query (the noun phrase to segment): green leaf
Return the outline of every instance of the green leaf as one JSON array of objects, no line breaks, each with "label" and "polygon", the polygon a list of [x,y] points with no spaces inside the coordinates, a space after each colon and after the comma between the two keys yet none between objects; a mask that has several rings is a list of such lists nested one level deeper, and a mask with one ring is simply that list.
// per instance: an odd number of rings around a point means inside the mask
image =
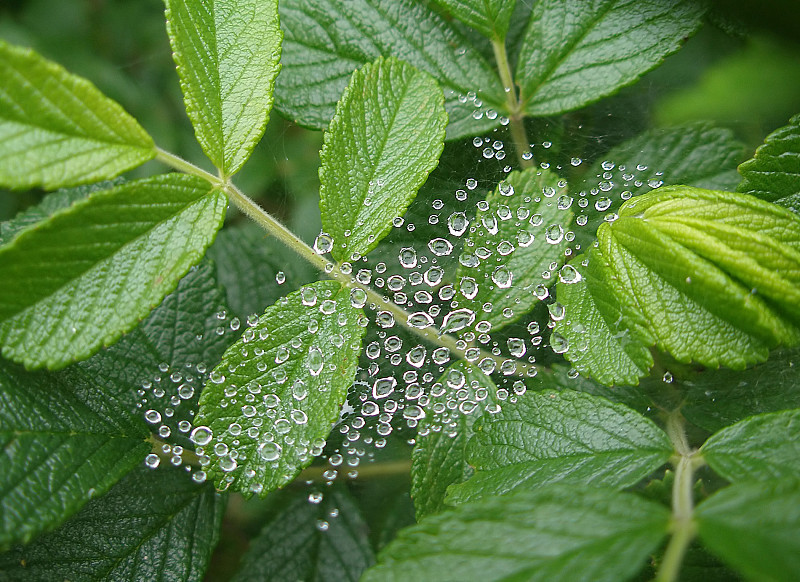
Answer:
[{"label": "green leaf", "polygon": [[733,485],[716,493],[698,506],[695,514],[701,541],[715,554],[731,566],[753,580],[775,581],[794,580],[800,569],[800,479],[788,479],[763,483],[744,483]]},{"label": "green leaf", "polygon": [[744,177],[737,190],[787,207],[796,212],[800,211],[800,115],[794,115],[787,125],[773,132],[765,139],[765,143],[757,149],[754,157],[739,166],[739,172]]},{"label": "green leaf", "polygon": [[434,0],[434,2],[450,13],[456,18],[490,39],[504,40],[508,31],[510,22],[515,5],[515,0]]},{"label": "green leaf", "polygon": [[176,174],[169,174],[123,184],[109,190],[93,193],[86,199],[56,213],[38,226],[24,231],[0,251],[0,279],[15,282],[0,288],[0,341],[3,345],[3,355],[32,367],[60,368],[76,360],[88,357],[102,346],[110,344],[133,327],[174,288],[190,266],[199,261],[223,220],[227,202],[224,194],[211,188],[202,179]]},{"label": "green leaf", "polygon": [[420,523],[404,530],[379,556],[378,565],[367,572],[362,580],[368,582],[467,580],[499,581],[505,580],[549,581],[556,580],[591,580],[595,582],[627,580],[645,566],[647,558],[667,532],[669,514],[662,506],[633,495],[601,489],[589,490],[574,486],[549,486],[536,491],[525,491],[503,497],[489,497],[425,519]]},{"label": "green leaf", "polygon": [[332,281],[318,281],[290,294],[269,308],[224,355],[202,393],[193,436],[198,454],[207,456],[206,472],[220,490],[231,488],[247,495],[257,493],[262,496],[287,483],[319,454],[344,401],[355,374],[364,330],[361,310],[353,307],[347,289]]},{"label": "green leaf", "polygon": [[713,470],[732,482],[776,479],[786,477],[800,477],[800,415],[800,410],[789,410],[782,412],[753,416],[726,428],[711,436],[701,448],[702,456]]},{"label": "green leaf", "polygon": [[59,529],[42,537],[29,546],[16,548],[11,552],[0,555],[0,571],[17,580],[160,580],[201,581],[218,539],[225,503],[210,487],[194,484],[186,472],[172,468],[155,470],[140,468],[131,473],[105,495],[88,503],[85,508]]},{"label": "green leaf", "polygon": [[[680,186],[662,188],[627,202],[621,208],[618,219],[598,230],[599,247],[593,251],[592,258],[601,254],[607,281],[613,281],[618,301],[626,301],[623,325],[635,330],[644,342],[649,334],[659,349],[668,352],[680,362],[694,362],[713,367],[721,365],[734,368],[765,360],[771,347],[798,344],[798,298],[800,294],[800,219],[789,211],[749,196]],[[607,322],[614,314],[604,313]]]},{"label": "green leaf", "polygon": [[282,61],[283,69],[276,86],[276,106],[288,117],[303,125],[319,129],[325,128],[334,114],[335,106],[353,71],[380,56],[395,56],[434,76],[444,89],[449,121],[447,139],[456,139],[481,133],[500,125],[500,118],[488,111],[493,108],[495,113],[504,110],[505,96],[501,84],[493,68],[478,51],[471,48],[471,43],[440,17],[412,0],[288,0],[280,3],[281,19],[285,34]]},{"label": "green leaf", "polygon": [[282,34],[279,25],[277,0],[240,0],[236,2],[217,2],[166,0],[167,29],[183,92],[187,112],[193,124],[198,141],[207,155],[224,176],[230,176],[239,170],[263,135],[272,105],[274,82],[279,71]]},{"label": "green leaf", "polygon": [[700,3],[689,0],[642,0],[634,3],[629,0],[601,0],[590,3],[579,0],[542,0],[535,5],[519,54],[516,75],[520,88],[520,100],[529,114],[540,116],[564,113],[600,99],[635,81],[645,73],[658,65],[668,55],[678,50],[685,39],[699,29],[703,9]]},{"label": "green leaf", "polygon": [[49,217],[56,212],[70,206],[74,203],[85,198],[93,192],[110,188],[123,182],[121,178],[114,181],[106,181],[95,184],[60,190],[47,194],[39,204],[26,209],[7,221],[0,223],[0,246],[7,244],[19,233],[25,229],[34,226]]},{"label": "green leaf", "polygon": [[797,380],[797,368],[800,363],[800,349],[772,352],[768,361],[742,371],[721,370],[707,370],[684,381],[687,387],[686,402],[682,407],[682,413],[690,422],[711,432],[717,431],[754,414],[773,412],[800,407],[800,384]]},{"label": "green leaf", "polygon": [[[296,254],[274,238],[269,236],[257,225],[249,221],[241,225],[223,228],[218,234],[214,243],[208,250],[208,255],[215,261],[217,277],[225,289],[228,304],[243,324],[252,314],[259,314],[289,291],[294,291],[304,284],[315,280],[317,273],[306,261],[298,260]],[[276,281],[280,273],[284,273],[285,283],[280,284]]]},{"label": "green leaf", "polygon": [[69,371],[58,374],[40,372],[30,373],[11,363],[0,359],[0,457],[0,549],[14,542],[28,542],[37,534],[54,528],[79,509],[93,496],[101,494],[144,458],[151,446],[145,441],[147,434],[142,418],[134,420],[126,402],[121,402],[110,390],[100,384],[83,382]]},{"label": "green leaf", "polygon": [[581,214],[585,215],[587,224],[576,229],[576,240],[587,250],[598,228],[608,217],[617,212],[624,201],[631,197],[647,193],[656,185],[686,185],[717,190],[734,190],[741,179],[734,167],[747,156],[744,145],[735,138],[733,132],[707,123],[696,123],[664,129],[653,129],[625,142],[606,153],[588,169],[582,187],[589,202]]},{"label": "green leaf", "polygon": [[495,412],[500,408],[495,406],[497,386],[477,367],[460,360],[448,368],[431,388],[431,397],[424,409],[425,415],[418,425],[418,434],[412,456],[411,474],[412,478],[411,491],[418,520],[429,514],[437,513],[445,508],[444,500],[448,485],[465,481],[473,472],[466,458],[467,443],[473,433],[472,428],[475,420],[481,416],[488,407]]},{"label": "green leaf", "polygon": [[323,230],[333,238],[332,256],[339,262],[351,260],[351,255],[364,255],[375,247],[392,227],[392,219],[403,214],[430,172],[435,168],[442,150],[447,117],[441,91],[430,76],[401,61],[381,58],[355,72],[339,103],[325,135],[325,141],[320,154],[320,206]]},{"label": "green leaf", "polygon": [[107,179],[140,165],[154,157],[156,152],[152,139],[117,103],[106,97],[89,81],[69,73],[60,66],[43,58],[31,50],[10,45],[0,40],[0,77],[4,80],[0,95],[0,185],[17,189],[26,189],[39,186],[50,189]]},{"label": "green leaf", "polygon": [[480,497],[503,494],[516,489],[534,490],[544,485],[561,481],[619,488],[631,486],[665,463],[673,453],[673,448],[666,434],[652,422],[629,408],[588,394],[569,390],[559,391],[548,390],[540,392],[530,392],[520,397],[515,405],[504,406],[501,412],[478,420],[467,448],[467,458],[476,471],[475,475],[462,484],[449,487],[447,503],[459,503]]},{"label": "green leaf", "polygon": [[233,578],[234,582],[258,582],[266,580],[301,580],[309,582],[348,582],[358,580],[363,571],[374,562],[374,557],[367,535],[367,527],[355,503],[344,490],[326,490],[321,501],[310,502],[307,493],[299,496],[269,521],[260,533],[252,542],[242,561],[242,566]]},{"label": "green leaf", "polygon": [[556,352],[563,354],[580,374],[590,377],[605,385],[636,385],[641,377],[646,377],[653,364],[652,355],[642,340],[633,335],[629,329],[620,327],[625,311],[624,303],[619,301],[611,282],[604,279],[607,272],[600,264],[603,256],[593,252],[591,258],[586,258],[582,255],[561,269],[555,295],[564,310],[563,317],[556,322],[551,337],[551,345]]},{"label": "green leaf", "polygon": [[459,309],[465,309],[464,318],[453,319],[445,325],[445,331],[456,331],[474,316],[478,327],[481,321],[488,323],[491,330],[497,330],[517,320],[530,310],[540,299],[547,296],[552,263],[561,264],[568,243],[565,234],[572,217],[572,212],[558,207],[566,195],[566,183],[547,170],[532,168],[509,174],[487,198],[485,209],[479,209],[474,220],[475,230],[467,236],[456,276],[460,292],[458,297]]}]

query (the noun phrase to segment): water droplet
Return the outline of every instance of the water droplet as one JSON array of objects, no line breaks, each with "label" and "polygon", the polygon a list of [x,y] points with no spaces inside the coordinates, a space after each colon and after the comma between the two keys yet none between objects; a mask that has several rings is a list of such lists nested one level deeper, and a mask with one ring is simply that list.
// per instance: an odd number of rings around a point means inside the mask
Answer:
[{"label": "water droplet", "polygon": [[474,298],[477,294],[479,289],[475,279],[468,277],[463,277],[460,282],[460,286],[459,287],[462,295],[466,298],[470,300]]},{"label": "water droplet", "polygon": [[410,326],[420,329],[423,329],[432,326],[434,322],[432,317],[428,313],[423,311],[421,311],[410,314],[407,321]]},{"label": "water droplet", "polygon": [[322,352],[319,347],[315,346],[309,347],[307,363],[308,369],[312,376],[318,376],[321,372],[324,366],[324,360]]},{"label": "water droplet", "polygon": [[282,271],[278,271],[275,278],[278,285],[279,285],[283,284],[286,280],[286,276],[284,272]]},{"label": "water droplet", "polygon": [[580,274],[572,265],[566,264],[560,269],[559,274],[559,280],[563,283],[567,284],[571,284],[579,282],[582,278]]},{"label": "water droplet", "polygon": [[564,231],[560,224],[552,224],[548,226],[545,232],[546,241],[551,244],[556,244],[562,241],[564,235]]},{"label": "water droplet", "polygon": [[386,398],[394,392],[397,383],[394,377],[386,377],[376,380],[373,385],[372,392],[374,399],[381,399]]},{"label": "water droplet", "polygon": [[428,244],[428,246],[432,253],[437,256],[444,256],[448,255],[452,252],[453,248],[452,244],[449,240],[442,238],[436,238],[431,240]]},{"label": "water droplet", "polygon": [[499,267],[493,272],[491,277],[495,284],[500,288],[509,288],[512,284],[513,274],[510,270],[505,267]]},{"label": "water droplet", "polygon": [[566,337],[555,331],[551,336],[551,346],[554,352],[558,354],[562,354],[569,350],[569,343]]},{"label": "water droplet", "polygon": [[611,199],[607,197],[600,197],[595,203],[595,207],[597,211],[602,212],[606,211],[610,207],[612,203]]},{"label": "water droplet", "polygon": [[415,249],[411,247],[405,247],[400,250],[399,257],[400,265],[407,269],[414,268],[417,264],[417,254]]},{"label": "water droplet", "polygon": [[192,432],[190,436],[191,440],[198,446],[205,446],[212,440],[213,436],[213,432],[209,427],[205,426],[197,426]]},{"label": "water droplet", "polygon": [[321,232],[316,238],[313,247],[315,252],[321,255],[329,252],[332,250],[334,242],[332,237],[328,233]]},{"label": "water droplet", "polygon": [[464,234],[469,224],[469,220],[466,217],[464,212],[453,212],[448,219],[448,228],[451,235],[458,237]]},{"label": "water droplet", "polygon": [[367,302],[367,296],[366,291],[360,288],[353,288],[350,293],[350,299],[351,305],[355,308],[361,308],[365,306]]},{"label": "water droplet", "polygon": [[525,355],[526,351],[526,346],[524,340],[519,338],[509,338],[507,341],[509,352],[512,356],[519,358]]},{"label": "water droplet", "polygon": [[282,451],[282,447],[276,443],[269,441],[260,444],[257,450],[262,460],[269,462],[275,461],[280,458]]},{"label": "water droplet", "polygon": [[158,467],[160,463],[160,457],[154,453],[149,453],[145,458],[145,463],[148,468],[154,469]]},{"label": "water droplet", "polygon": [[312,306],[316,305],[317,299],[317,295],[316,290],[312,287],[302,287],[301,290],[301,300],[304,305],[308,306]]}]

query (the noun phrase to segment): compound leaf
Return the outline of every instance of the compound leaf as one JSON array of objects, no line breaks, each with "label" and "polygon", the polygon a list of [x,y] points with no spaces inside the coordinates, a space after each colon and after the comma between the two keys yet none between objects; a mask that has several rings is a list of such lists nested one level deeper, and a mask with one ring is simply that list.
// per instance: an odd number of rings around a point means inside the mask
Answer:
[{"label": "compound leaf", "polygon": [[323,230],[333,238],[332,256],[338,261],[349,261],[352,254],[365,255],[392,229],[392,219],[403,214],[430,172],[435,168],[442,150],[447,119],[441,91],[430,76],[401,61],[381,58],[355,72],[339,103],[325,135],[325,141],[321,152],[320,183],[320,206]]},{"label": "compound leaf", "polygon": [[3,81],[0,97],[0,185],[17,189],[25,189],[39,186],[50,189],[108,179],[142,164],[155,156],[156,150],[151,138],[121,106],[104,95],[87,80],[69,73],[57,64],[47,60],[29,49],[13,46],[0,40],[0,77]]},{"label": "compound leaf", "polygon": [[770,134],[756,151],[754,158],[743,163],[738,167],[743,179],[738,188],[739,191],[788,207],[796,212],[800,211],[800,115],[794,115],[787,125]]},{"label": "compound leaf", "polygon": [[776,479],[786,477],[800,477],[800,415],[800,410],[790,410],[753,416],[723,429],[710,437],[701,448],[702,455],[712,469],[728,480],[734,482]]},{"label": "compound leaf", "polygon": [[480,497],[503,494],[518,488],[532,490],[553,482],[588,483],[599,486],[623,488],[634,484],[666,462],[673,453],[673,448],[666,434],[651,421],[626,407],[589,394],[567,390],[561,391],[547,390],[539,392],[529,392],[518,398],[516,405],[504,407],[498,414],[483,417],[476,422],[467,450],[468,461],[476,470],[475,475],[462,484],[449,487],[447,499],[452,504]]},{"label": "compound leaf", "polygon": [[233,489],[248,495],[256,493],[262,496],[288,482],[320,452],[354,379],[364,331],[361,310],[353,307],[347,290],[334,281],[318,281],[290,294],[266,310],[253,327],[249,327],[238,341],[226,351],[220,363],[212,372],[201,397],[192,438],[198,447],[197,454],[207,456],[206,472],[219,489]]},{"label": "compound leaf", "polygon": [[234,582],[258,582],[266,580],[303,580],[309,582],[349,582],[357,580],[365,569],[374,563],[374,557],[367,535],[367,526],[357,506],[344,490],[326,490],[321,501],[310,503],[308,495],[299,496],[271,519],[253,541],[243,559],[241,568],[233,578]]},{"label": "compound leaf", "polygon": [[445,506],[445,494],[449,485],[465,481],[474,471],[467,461],[466,450],[475,420],[481,416],[487,408],[495,412],[500,408],[495,406],[497,388],[490,378],[477,367],[460,360],[447,369],[431,389],[431,397],[424,409],[425,416],[419,422],[418,434],[412,456],[411,476],[412,480],[411,488],[417,519],[441,511]]},{"label": "compound leaf", "polygon": [[543,0],[535,4],[518,59],[516,78],[520,86],[520,99],[528,113],[539,116],[559,114],[586,105],[634,82],[646,72],[658,65],[666,56],[678,50],[685,39],[699,28],[703,11],[701,4],[690,0],[596,0],[590,3],[579,0]]},{"label": "compound leaf", "polygon": [[280,3],[281,20],[285,35],[283,47],[282,72],[276,85],[276,106],[288,117],[303,125],[323,130],[334,115],[335,106],[354,70],[380,56],[395,56],[432,75],[444,89],[449,122],[447,140],[476,135],[500,125],[500,117],[488,110],[502,111],[506,99],[500,81],[492,67],[479,52],[471,48],[472,43],[439,16],[412,0],[288,0]]},{"label": "compound leaf", "polygon": [[17,580],[160,580],[201,581],[218,540],[225,502],[211,487],[196,485],[185,471],[172,468],[152,470],[143,467],[132,472],[106,494],[89,502],[81,511],[57,530],[42,537],[29,546],[20,547],[0,556],[0,571]]},{"label": "compound leaf", "polygon": [[736,484],[717,492],[699,505],[695,513],[700,539],[709,550],[750,579],[776,581],[793,580],[800,569],[800,479],[785,479],[774,481]]},{"label": "compound leaf", "polygon": [[515,0],[433,0],[437,4],[450,13],[456,18],[482,34],[488,38],[501,41],[505,39],[515,5]]},{"label": "compound leaf", "polygon": [[669,513],[662,506],[634,495],[597,488],[589,490],[578,486],[552,485],[535,491],[522,491],[505,496],[485,498],[427,518],[420,523],[405,529],[378,556],[378,565],[367,571],[363,582],[466,580],[500,581],[505,580],[592,580],[597,582],[627,580],[644,567],[649,553],[655,549],[668,530]]},{"label": "compound leaf", "polygon": [[78,510],[93,496],[101,494],[144,458],[150,447],[146,440],[148,433],[141,418],[134,420],[127,403],[115,397],[108,388],[97,383],[81,382],[78,376],[68,373],[26,372],[15,364],[0,360],[0,443],[3,453],[0,458],[0,549],[14,542],[26,543],[39,533],[52,529]]},{"label": "compound leaf", "polygon": [[281,33],[278,16],[278,2],[274,0],[240,0],[236,2],[219,2],[166,0],[167,29],[183,92],[186,109],[194,127],[197,138],[205,153],[226,177],[240,169],[263,134],[272,107],[274,82],[280,69]]},{"label": "compound leaf", "polygon": [[223,221],[227,202],[225,196],[201,179],[179,174],[169,174],[123,184],[109,190],[94,192],[85,199],[54,214],[36,227],[26,229],[0,251],[0,279],[15,282],[0,289],[0,337],[4,356],[21,362],[31,368],[59,368],[79,359],[85,359],[104,345],[110,344],[133,327],[175,287],[182,276],[201,258]]},{"label": "compound leaf", "polygon": [[[546,297],[552,263],[561,264],[568,241],[564,237],[573,212],[561,208],[562,198],[567,196],[565,183],[548,170],[531,168],[520,172],[512,173],[487,197],[483,209],[479,209],[474,219],[475,229],[466,239],[456,276],[460,292],[458,299],[460,308],[473,313],[469,318],[490,323],[491,330],[497,330],[522,317],[542,298]],[[445,325],[445,331],[456,331],[452,325]]]}]

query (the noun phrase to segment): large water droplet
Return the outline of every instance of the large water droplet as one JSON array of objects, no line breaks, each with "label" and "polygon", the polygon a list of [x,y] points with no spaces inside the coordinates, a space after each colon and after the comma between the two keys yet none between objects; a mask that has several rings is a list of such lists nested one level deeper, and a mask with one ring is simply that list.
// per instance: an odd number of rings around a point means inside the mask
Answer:
[{"label": "large water droplet", "polygon": [[321,350],[316,346],[311,346],[309,349],[307,363],[309,371],[313,377],[320,374],[324,366],[324,359]]},{"label": "large water droplet", "polygon": [[452,252],[453,248],[452,244],[449,240],[442,238],[436,238],[431,240],[428,244],[429,248],[434,255],[439,256],[444,256],[448,255]]},{"label": "large water droplet", "polygon": [[397,383],[394,377],[387,377],[381,378],[374,382],[372,392],[374,398],[379,399],[386,398],[394,392]]},{"label": "large water droplet", "polygon": [[260,457],[265,461],[270,462],[278,460],[280,458],[282,450],[281,446],[276,443],[269,441],[260,444],[257,450]]},{"label": "large water droplet", "polygon": [[448,219],[448,228],[451,235],[459,237],[465,232],[469,224],[469,222],[464,212],[453,212]]},{"label": "large water droplet", "polygon": [[500,288],[508,288],[512,285],[513,275],[512,271],[503,266],[499,267],[493,272],[491,277],[495,284]]},{"label": "large water droplet", "polygon": [[205,446],[212,440],[213,436],[213,432],[209,427],[205,426],[197,426],[192,432],[190,436],[191,440],[198,446]]},{"label": "large water droplet", "polygon": [[401,249],[398,257],[401,265],[405,268],[409,269],[414,268],[417,264],[417,255],[416,250],[412,247],[405,247]]},{"label": "large water droplet", "polygon": [[469,326],[474,322],[476,315],[472,310],[465,308],[452,311],[446,315],[444,319],[442,333],[450,333],[458,331]]},{"label": "large water droplet", "polygon": [[582,278],[580,274],[572,265],[566,264],[560,269],[559,274],[559,279],[562,283],[569,284],[580,282]]},{"label": "large water droplet", "polygon": [[408,318],[408,324],[413,327],[420,329],[423,329],[431,326],[434,322],[432,317],[428,313],[423,311],[419,311],[409,315]]},{"label": "large water droplet", "polygon": [[334,242],[333,238],[327,233],[321,232],[316,238],[313,247],[316,253],[321,255],[329,252],[332,250]]}]

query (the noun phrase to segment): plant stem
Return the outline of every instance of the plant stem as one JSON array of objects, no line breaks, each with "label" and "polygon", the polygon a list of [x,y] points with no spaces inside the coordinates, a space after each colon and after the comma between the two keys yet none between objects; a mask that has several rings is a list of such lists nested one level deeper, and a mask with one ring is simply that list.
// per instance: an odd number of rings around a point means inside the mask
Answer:
[{"label": "plant stem", "polygon": [[524,125],[524,116],[516,91],[505,45],[504,39],[493,39],[492,46],[500,77],[505,93],[509,116],[510,130],[519,162],[523,168],[531,167],[533,163],[530,147]]},{"label": "plant stem", "polygon": [[696,533],[696,525],[693,519],[694,502],[693,497],[694,469],[699,465],[694,457],[696,451],[690,448],[685,432],[685,421],[677,409],[668,416],[666,429],[677,454],[671,459],[675,469],[675,475],[672,493],[672,502],[671,537],[666,549],[655,580],[659,582],[676,582],[685,554]]},{"label": "plant stem", "polygon": [[231,181],[213,175],[174,155],[158,148],[157,159],[179,171],[200,177],[224,191],[232,203],[262,228],[330,278],[351,289],[360,289],[365,292],[370,303],[374,305],[376,310],[382,310],[390,312],[397,323],[424,340],[446,348],[457,357],[470,361],[490,359],[496,368],[502,368],[506,361],[514,362],[514,370],[511,374],[533,376],[538,372],[536,367],[520,361],[499,357],[480,348],[476,358],[467,358],[466,349],[459,346],[458,340],[434,327],[418,328],[409,323],[410,314],[371,288],[358,284],[350,274],[343,272],[340,265],[330,261],[318,254],[313,249],[241,191]]},{"label": "plant stem", "polygon": [[[365,479],[387,477],[395,477],[399,475],[405,476],[409,475],[411,468],[411,460],[371,463],[366,463],[357,467],[351,467],[343,466],[334,470],[357,470],[359,479]],[[331,466],[315,466],[304,469],[295,479],[296,482],[318,480],[323,478],[323,473],[331,469]]]}]

